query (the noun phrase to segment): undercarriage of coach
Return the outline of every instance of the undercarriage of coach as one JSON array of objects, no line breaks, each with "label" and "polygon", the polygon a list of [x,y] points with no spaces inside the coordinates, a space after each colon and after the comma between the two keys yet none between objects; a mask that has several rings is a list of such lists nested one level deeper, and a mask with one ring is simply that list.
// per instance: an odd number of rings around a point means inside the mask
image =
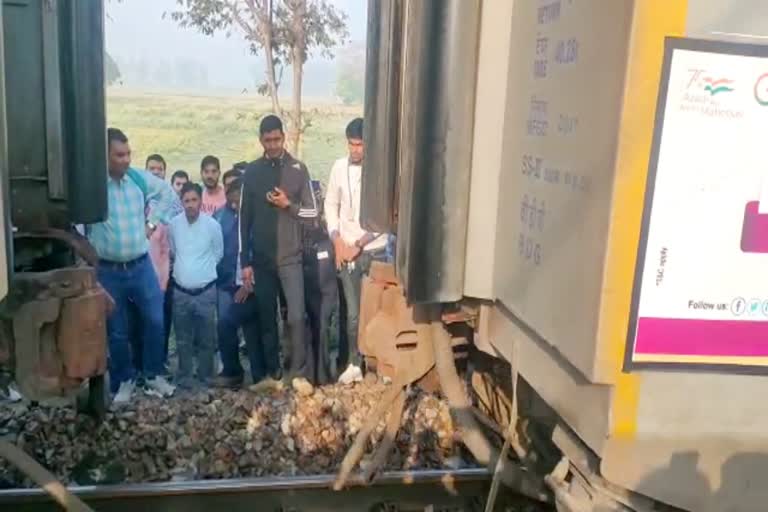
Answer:
[{"label": "undercarriage of coach", "polygon": [[2,328],[0,332],[0,364],[12,374],[19,391],[27,399],[34,402],[46,402],[59,399],[72,399],[87,386],[89,411],[102,419],[106,405],[104,382],[107,355],[106,344],[106,316],[111,306],[111,299],[96,281],[94,251],[83,237],[60,230],[50,230],[37,233],[17,233],[14,237],[14,259],[16,266],[9,289],[9,294],[2,304]]}]

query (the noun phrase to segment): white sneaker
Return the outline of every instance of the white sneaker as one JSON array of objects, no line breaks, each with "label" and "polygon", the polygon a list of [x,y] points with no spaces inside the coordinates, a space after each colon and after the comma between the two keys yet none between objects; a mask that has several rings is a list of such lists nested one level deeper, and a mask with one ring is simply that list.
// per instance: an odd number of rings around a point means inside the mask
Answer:
[{"label": "white sneaker", "polygon": [[147,379],[145,383],[145,391],[148,395],[161,397],[168,397],[174,394],[176,388],[172,385],[162,376],[157,376],[152,379]]},{"label": "white sneaker", "polygon": [[349,364],[345,371],[341,375],[338,380],[339,383],[345,385],[350,384],[356,382],[362,381],[362,373],[361,368],[352,364]]},{"label": "white sneaker", "polygon": [[114,404],[122,404],[130,402],[135,388],[135,380],[129,380],[121,383],[117,393],[114,398],[113,401]]}]

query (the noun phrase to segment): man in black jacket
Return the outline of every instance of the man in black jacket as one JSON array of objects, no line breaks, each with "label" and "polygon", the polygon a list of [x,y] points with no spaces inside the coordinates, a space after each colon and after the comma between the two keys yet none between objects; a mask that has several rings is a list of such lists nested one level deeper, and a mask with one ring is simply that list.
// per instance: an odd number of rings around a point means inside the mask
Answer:
[{"label": "man in black jacket", "polygon": [[305,338],[305,303],[302,258],[304,223],[310,222],[317,217],[317,205],[311,188],[309,174],[305,165],[290,155],[284,148],[285,137],[281,120],[277,116],[269,115],[262,119],[259,132],[264,155],[256,161],[250,163],[244,175],[240,219],[240,255],[244,285],[266,287],[277,299],[278,283],[282,286],[287,305],[287,316],[288,346],[284,348],[290,378],[305,378],[311,381],[313,372],[310,340]]}]

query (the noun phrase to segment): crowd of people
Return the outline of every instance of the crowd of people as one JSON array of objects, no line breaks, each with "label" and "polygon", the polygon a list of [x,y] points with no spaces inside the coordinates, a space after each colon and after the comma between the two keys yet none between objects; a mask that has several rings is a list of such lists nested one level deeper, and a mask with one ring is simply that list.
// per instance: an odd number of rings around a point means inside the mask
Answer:
[{"label": "crowd of people", "polygon": [[[346,128],[348,155],[334,162],[325,194],[318,181],[313,181],[305,164],[286,151],[283,123],[276,115],[263,117],[258,132],[264,155],[249,163],[240,161],[222,175],[220,159],[208,154],[200,164],[200,184],[193,182],[188,173],[179,169],[166,181],[167,163],[159,153],[148,156],[143,170],[131,168],[131,147],[125,134],[117,128],[108,129],[108,214],[105,221],[81,227],[98,254],[97,278],[116,303],[107,320],[110,383],[114,403],[128,403],[138,387],[151,396],[169,397],[177,390],[210,386],[238,389],[248,382],[241,359],[241,334],[244,342],[253,390],[281,387],[285,381],[323,385],[334,380],[347,384],[363,379],[363,365],[357,347],[358,320],[361,284],[373,261],[391,258],[391,236],[366,231],[360,224],[360,202],[363,159],[363,120],[357,117]],[[342,337],[348,355],[342,365],[330,351],[330,341]],[[170,372],[169,343],[172,328],[176,342],[177,370]],[[340,322],[333,322],[334,311],[345,310]],[[346,326],[334,333],[331,326]]]}]

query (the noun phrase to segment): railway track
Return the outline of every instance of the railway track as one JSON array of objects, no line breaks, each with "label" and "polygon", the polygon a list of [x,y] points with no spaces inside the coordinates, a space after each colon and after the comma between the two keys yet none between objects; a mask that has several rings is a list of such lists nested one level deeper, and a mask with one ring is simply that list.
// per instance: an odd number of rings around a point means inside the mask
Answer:
[{"label": "railway track", "polygon": [[[370,511],[481,510],[490,482],[490,474],[484,469],[462,469],[453,471],[437,470],[407,472],[397,471],[384,473],[371,485],[365,486],[359,479],[351,478],[345,491],[335,492],[330,489],[336,475],[329,475],[154,483],[106,486],[70,487],[72,491],[98,512],[148,511],[183,512],[295,511],[328,512],[335,511]],[[41,489],[14,489],[0,491],[0,510],[19,512],[44,512],[61,510]],[[534,508],[510,508],[509,510],[538,510]]]}]

